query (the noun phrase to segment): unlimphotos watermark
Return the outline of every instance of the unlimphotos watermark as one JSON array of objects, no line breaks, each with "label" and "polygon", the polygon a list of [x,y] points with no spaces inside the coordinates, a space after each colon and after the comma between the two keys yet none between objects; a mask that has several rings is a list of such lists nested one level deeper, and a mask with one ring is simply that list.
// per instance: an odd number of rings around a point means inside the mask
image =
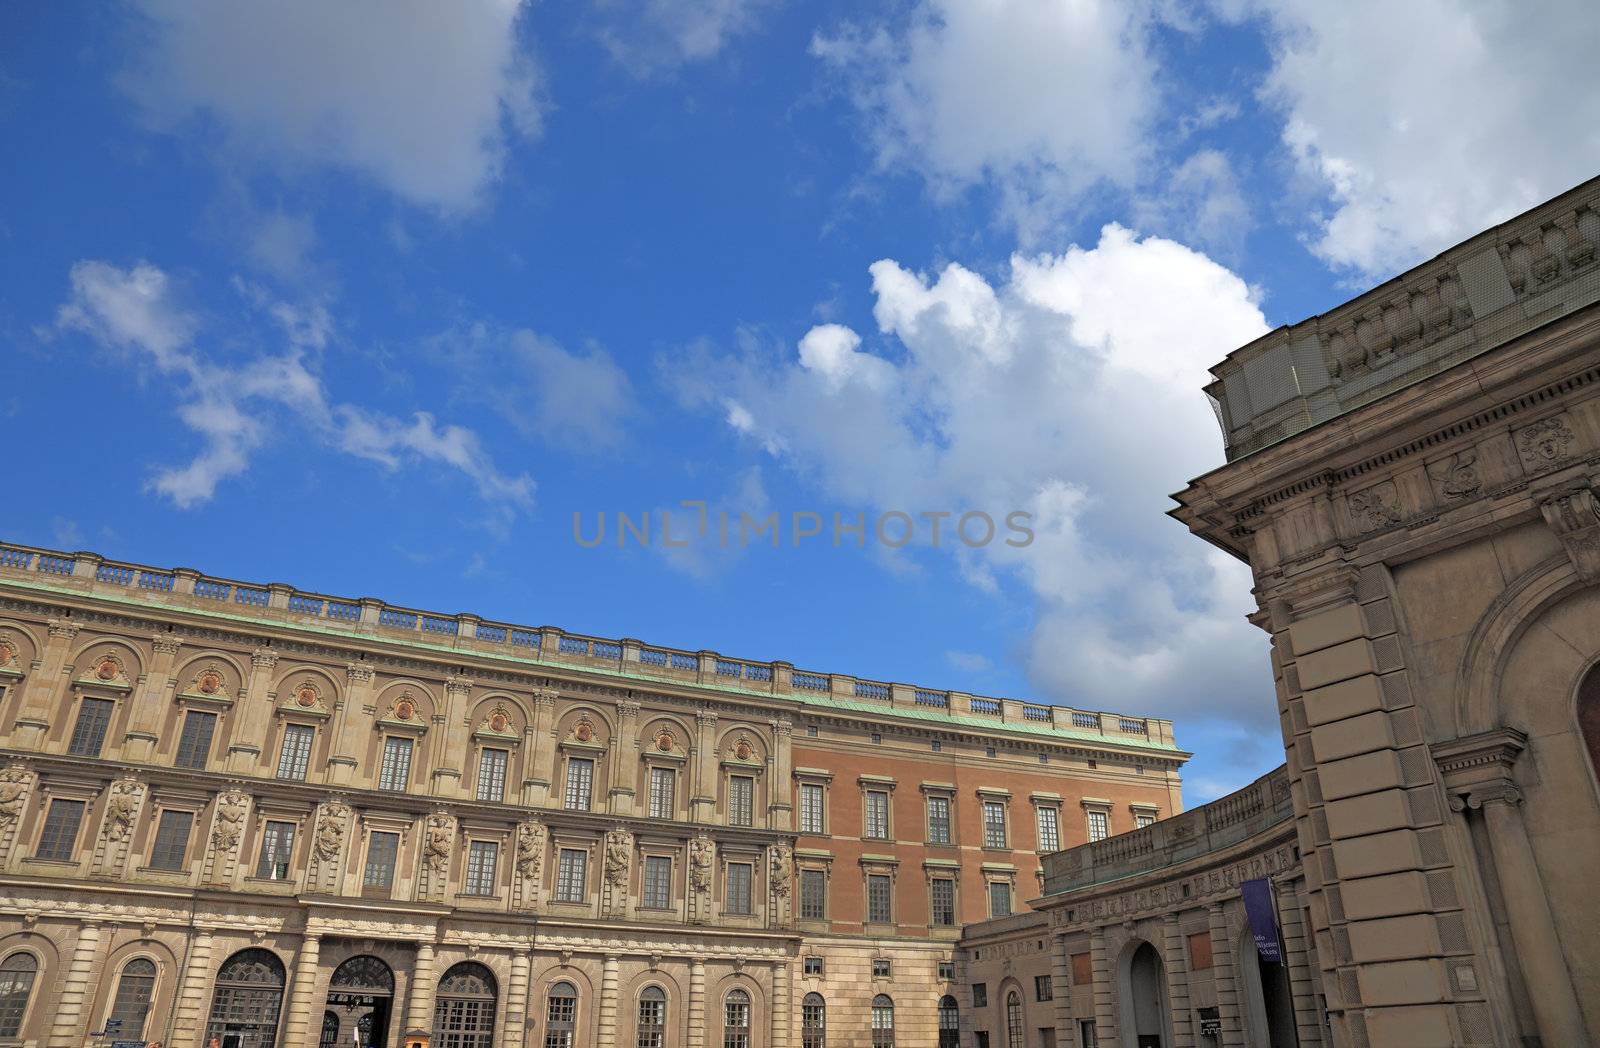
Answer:
[{"label": "unlimphotos watermark", "polygon": [[869,540],[896,550],[918,543],[937,548],[947,544],[979,549],[999,541],[1012,548],[1026,548],[1034,542],[1032,513],[1016,509],[997,518],[986,511],[922,511],[886,510],[869,519],[865,512],[827,514],[805,510],[752,514],[746,511],[712,510],[704,500],[685,500],[679,504],[685,512],[660,509],[637,513],[600,511],[587,521],[581,511],[572,512],[573,540],[582,548],[598,548],[611,542],[621,549],[631,544],[644,547],[686,548],[696,543],[712,542],[719,548],[744,548],[764,542],[777,549],[785,540],[795,548],[810,542],[864,548]]}]

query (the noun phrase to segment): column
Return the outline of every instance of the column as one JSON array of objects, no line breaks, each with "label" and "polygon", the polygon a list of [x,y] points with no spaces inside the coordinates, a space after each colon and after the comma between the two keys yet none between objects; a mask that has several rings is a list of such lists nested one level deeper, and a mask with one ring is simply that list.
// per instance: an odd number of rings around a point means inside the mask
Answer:
[{"label": "column", "polygon": [[287,1006],[284,1028],[284,1043],[287,1048],[314,1048],[320,1037],[320,1022],[314,1029],[311,1022],[312,996],[318,973],[320,949],[320,936],[307,933],[303,938],[298,954]]},{"label": "column", "polygon": [[548,804],[553,777],[556,752],[555,740],[551,737],[555,727],[555,705],[557,693],[550,689],[537,689],[533,692],[534,718],[528,749],[532,761],[524,791],[524,805],[541,806]]},{"label": "column", "polygon": [[617,705],[619,716],[619,729],[611,747],[608,804],[609,811],[616,815],[628,816],[634,814],[637,799],[635,787],[640,756],[638,730],[640,703],[621,700]]},{"label": "column", "polygon": [[333,741],[332,752],[328,760],[330,779],[334,785],[347,785],[353,782],[363,742],[371,730],[371,725],[363,721],[363,709],[371,703],[374,672],[371,665],[363,662],[346,664],[347,684],[345,694],[335,715],[332,731]]},{"label": "column", "polygon": [[1091,935],[1091,957],[1093,980],[1092,996],[1094,1004],[1097,1043],[1112,1046],[1118,1044],[1115,996],[1103,929],[1096,927]]},{"label": "column", "polygon": [[85,1030],[84,1006],[91,992],[90,980],[98,967],[102,928],[98,921],[86,921],[81,925],[67,969],[62,979],[53,1022],[47,1043],[50,1048],[71,1048],[83,1042]]},{"label": "column", "polygon": [[436,987],[434,947],[432,943],[418,943],[405,1019],[406,1030],[431,1030],[433,1024],[434,996]]},{"label": "column", "polygon": [[717,785],[716,739],[717,713],[702,709],[696,713],[697,731],[694,758],[694,776],[691,799],[691,817],[694,822],[709,823],[714,821]]},{"label": "column", "polygon": [[1283,930],[1286,962],[1300,1048],[1320,1048],[1323,1038],[1315,997],[1316,992],[1310,965],[1308,942],[1310,931],[1304,919],[1298,893],[1293,884],[1278,884],[1278,896],[1280,924]]},{"label": "column", "polygon": [[211,929],[197,928],[192,935],[179,989],[173,1026],[168,1043],[185,1048],[199,1043],[202,1025],[202,1016],[206,1014],[207,990],[210,984],[211,959],[213,951],[213,937]]},{"label": "column", "polygon": [[[531,956],[527,950],[518,950],[512,958],[505,1020],[501,1028],[501,1048],[522,1048],[525,1038]],[[609,1043],[602,1039],[601,1044]]]},{"label": "column", "polygon": [[608,954],[603,958],[601,991],[597,1022],[598,1044],[604,1046],[616,1045],[620,957],[615,954]]},{"label": "column", "polygon": [[772,978],[772,995],[770,1048],[788,1048],[791,1042],[791,1032],[795,1017],[791,1010],[791,989],[792,967],[788,960],[774,963]]},{"label": "column", "polygon": [[21,750],[42,750],[50,727],[52,711],[66,708],[57,695],[71,643],[79,631],[79,625],[74,621],[51,619],[48,624],[48,636],[39,671],[30,678],[21,709],[16,720],[12,745]]},{"label": "column", "polygon": [[1076,1033],[1072,1011],[1071,965],[1066,935],[1055,935],[1053,939],[1051,974],[1057,1048],[1066,1048],[1075,1043]]},{"label": "column", "polygon": [[689,1026],[688,1048],[706,1048],[706,979],[705,964],[702,958],[696,957],[691,960],[688,1008]]},{"label": "column", "polygon": [[1223,906],[1213,903],[1207,910],[1213,953],[1213,971],[1222,1036],[1220,1041],[1225,1048],[1245,1048],[1246,1043],[1239,1004],[1235,973],[1233,945],[1227,929]]},{"label": "column", "polygon": [[1193,1018],[1188,987],[1188,962],[1186,946],[1176,913],[1168,913],[1163,916],[1163,955],[1172,1024],[1174,1048],[1194,1048]]},{"label": "column", "polygon": [[239,718],[239,729],[233,734],[227,755],[227,770],[231,772],[252,772],[260,762],[263,748],[271,744],[272,710],[268,695],[271,685],[271,676],[279,655],[271,649],[263,648],[253,651],[251,672],[246,684],[245,693],[236,712]]},{"label": "column", "polygon": [[162,722],[168,708],[167,702],[173,664],[181,643],[181,639],[172,634],[157,634],[152,639],[154,655],[143,686],[132,702],[121,757],[126,760],[138,762],[153,761]]}]

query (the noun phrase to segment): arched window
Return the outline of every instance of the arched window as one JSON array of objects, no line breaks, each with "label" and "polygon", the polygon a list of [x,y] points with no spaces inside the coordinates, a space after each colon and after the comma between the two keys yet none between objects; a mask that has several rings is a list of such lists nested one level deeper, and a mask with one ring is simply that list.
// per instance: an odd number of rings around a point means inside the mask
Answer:
[{"label": "arched window", "polygon": [[575,1040],[577,1005],[577,993],[573,984],[564,981],[554,984],[549,990],[546,1013],[546,1030],[544,1048],[572,1048]]},{"label": "arched window", "polygon": [[206,1033],[207,1043],[213,1036],[221,1043],[229,1043],[229,1037],[236,1037],[239,1048],[273,1048],[277,1040],[277,1028],[285,983],[285,968],[277,956],[268,950],[253,948],[235,953],[224,962],[217,974],[212,1007]]},{"label": "arched window", "polygon": [[330,978],[330,988],[352,993],[392,994],[394,987],[393,973],[387,964],[379,958],[371,955],[359,955],[348,959],[337,967]]},{"label": "arched window", "polygon": [[37,960],[31,953],[17,952],[8,956],[0,964],[0,1037],[18,1037],[37,974]]},{"label": "arched window", "polygon": [[751,1009],[750,995],[742,989],[736,988],[729,991],[724,1001],[724,1048],[750,1048]]},{"label": "arched window", "polygon": [[485,966],[470,961],[453,965],[440,980],[434,1022],[435,1043],[442,1048],[493,1048],[497,993],[495,977]]},{"label": "arched window", "polygon": [[889,996],[880,994],[874,997],[871,1006],[872,1048],[894,1048],[895,1043],[894,1026],[894,1004]]},{"label": "arched window", "polygon": [[1006,1001],[1006,1014],[1007,1048],[1026,1048],[1023,1029],[1023,1014],[1020,994],[1013,990],[1008,993]]},{"label": "arched window", "polygon": [[148,1013],[150,1009],[157,972],[156,963],[146,958],[137,958],[128,962],[122,969],[108,1021],[115,1023],[110,1029],[119,1035],[117,1039],[142,1039]]},{"label": "arched window", "polygon": [[336,1048],[338,1043],[341,1024],[338,1014],[333,1011],[329,1010],[324,1013],[319,1041],[319,1048]]},{"label": "arched window", "polygon": [[663,1048],[665,1041],[666,1009],[666,993],[659,986],[649,986],[641,992],[638,1005],[637,1038],[637,1048]]},{"label": "arched window", "polygon": [[805,995],[802,1002],[802,1048],[826,1048],[826,1006],[824,998],[818,993],[813,992]]},{"label": "arched window", "polygon": [[939,1048],[959,1048],[959,1013],[957,1000],[952,996],[946,995],[939,1001],[938,1012]]}]

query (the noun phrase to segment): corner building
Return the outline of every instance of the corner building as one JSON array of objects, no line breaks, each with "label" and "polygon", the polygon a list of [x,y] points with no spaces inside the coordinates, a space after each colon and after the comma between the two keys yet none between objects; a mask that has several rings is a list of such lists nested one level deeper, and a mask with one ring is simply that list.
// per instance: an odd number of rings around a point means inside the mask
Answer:
[{"label": "corner building", "polygon": [[453,615],[47,550],[0,546],[0,1043],[66,1048],[98,1039],[246,1048],[429,1043],[447,1048],[798,1048],[955,1045],[958,939],[965,924],[1022,909],[1042,891],[1041,855],[1179,813],[1181,752],[1166,721],[993,699]]}]

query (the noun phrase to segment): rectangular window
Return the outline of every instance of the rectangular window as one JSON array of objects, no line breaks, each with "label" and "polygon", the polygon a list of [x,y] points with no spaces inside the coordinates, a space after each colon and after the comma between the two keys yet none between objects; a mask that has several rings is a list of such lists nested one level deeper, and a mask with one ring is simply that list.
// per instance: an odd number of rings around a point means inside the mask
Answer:
[{"label": "rectangular window", "polygon": [[286,725],[277,773],[279,779],[302,781],[306,778],[315,730],[311,726],[297,725]]},{"label": "rectangular window", "polygon": [[675,783],[676,773],[674,769],[665,767],[651,767],[649,787],[649,817],[660,819],[672,819],[675,813]]},{"label": "rectangular window", "polygon": [[753,808],[754,778],[747,776],[731,776],[729,780],[728,793],[728,824],[738,826],[751,826],[753,822]]},{"label": "rectangular window", "polygon": [[972,999],[974,1008],[980,1008],[987,1007],[988,1002],[987,997],[987,990],[986,983],[973,983],[971,987]]},{"label": "rectangular window", "polygon": [[803,974],[807,976],[822,976],[825,971],[824,959],[820,956],[807,956],[803,958]]},{"label": "rectangular window", "polygon": [[647,856],[644,861],[643,892],[641,904],[644,908],[659,909],[669,909],[672,904],[671,889],[672,867],[672,858],[665,856]]},{"label": "rectangular window", "polygon": [[95,757],[100,755],[114,706],[112,700],[85,698],[81,702],[77,719],[69,742],[68,754]]},{"label": "rectangular window", "polygon": [[485,748],[480,751],[476,795],[478,801],[500,802],[504,800],[509,753],[503,749]]},{"label": "rectangular window", "polygon": [[587,852],[579,849],[561,849],[559,855],[556,894],[557,901],[581,903],[585,901]]},{"label": "rectangular window", "polygon": [[947,845],[951,843],[950,802],[948,797],[930,796],[927,800],[927,819],[928,823],[927,834],[928,844]]},{"label": "rectangular window", "polygon": [[984,847],[989,848],[1007,848],[1005,805],[998,801],[984,801],[982,805],[984,829]]},{"label": "rectangular window", "polygon": [[584,811],[591,810],[594,763],[592,759],[584,758],[568,758],[564,798],[565,809]]},{"label": "rectangular window", "polygon": [[880,958],[874,958],[872,962],[872,973],[875,978],[889,978],[892,974],[892,967],[891,963],[888,959]]},{"label": "rectangular window", "polygon": [[1088,811],[1087,816],[1089,841],[1093,842],[1105,839],[1108,835],[1108,814],[1103,811]]},{"label": "rectangular window", "polygon": [[1137,813],[1135,816],[1135,825],[1138,830],[1152,825],[1156,820],[1155,815],[1147,813]]},{"label": "rectangular window", "polygon": [[404,792],[409,784],[410,769],[413,751],[413,739],[390,737],[385,740],[380,776],[379,789]]},{"label": "rectangular window", "polygon": [[1011,885],[1006,882],[996,882],[989,883],[990,914],[991,918],[1007,916],[1012,912],[1011,905]]},{"label": "rectangular window", "polygon": [[801,784],[800,793],[800,833],[821,834],[825,832],[824,812],[825,790],[821,784]]},{"label": "rectangular window", "polygon": [[155,837],[149,860],[150,866],[156,870],[179,871],[184,869],[188,846],[194,820],[193,812],[174,810],[164,810],[160,813]]},{"label": "rectangular window", "polygon": [[175,766],[192,769],[203,769],[207,766],[217,721],[217,714],[200,711],[189,711],[185,718],[175,758]]},{"label": "rectangular window", "polygon": [[1058,851],[1060,847],[1059,820],[1058,810],[1055,806],[1042,806],[1037,809],[1036,817],[1038,836],[1038,851],[1042,853]]},{"label": "rectangular window", "polygon": [[955,978],[955,964],[952,962],[939,962],[937,969],[937,976],[939,980],[948,982]]},{"label": "rectangular window", "polygon": [[363,874],[363,887],[385,893],[392,888],[398,856],[399,834],[390,832],[373,832],[370,837]]},{"label": "rectangular window", "polygon": [[1098,1048],[1098,1040],[1095,1020],[1080,1020],[1079,1024],[1080,1030],[1080,1048]]},{"label": "rectangular window", "polygon": [[865,796],[866,810],[865,837],[885,840],[889,838],[889,793],[882,791],[868,791]]},{"label": "rectangular window", "polygon": [[1054,998],[1050,975],[1035,975],[1034,980],[1036,1001],[1043,1002],[1050,1001]]},{"label": "rectangular window", "polygon": [[290,877],[291,862],[296,827],[294,823],[282,821],[268,821],[265,825],[256,876],[261,879],[286,880]]},{"label": "rectangular window", "polygon": [[71,861],[74,857],[76,841],[86,806],[84,801],[57,798],[51,801],[35,854],[38,858],[61,861]]},{"label": "rectangular window", "polygon": [[931,881],[930,888],[931,910],[931,923],[936,926],[950,927],[955,925],[955,899],[954,880],[946,878],[936,878]]},{"label": "rectangular window", "polygon": [[890,923],[892,919],[892,883],[890,875],[873,874],[868,876],[867,920],[872,923]]},{"label": "rectangular window", "polygon": [[746,863],[729,863],[727,867],[725,902],[726,911],[731,914],[746,915],[752,913],[752,886],[753,866]]},{"label": "rectangular window", "polygon": [[800,915],[802,919],[813,920],[824,920],[826,915],[826,875],[824,871],[815,869],[805,869],[800,872]]},{"label": "rectangular window", "polygon": [[499,846],[497,842],[473,840],[469,845],[463,894],[481,896],[492,896],[495,892],[497,876],[497,866]]}]

